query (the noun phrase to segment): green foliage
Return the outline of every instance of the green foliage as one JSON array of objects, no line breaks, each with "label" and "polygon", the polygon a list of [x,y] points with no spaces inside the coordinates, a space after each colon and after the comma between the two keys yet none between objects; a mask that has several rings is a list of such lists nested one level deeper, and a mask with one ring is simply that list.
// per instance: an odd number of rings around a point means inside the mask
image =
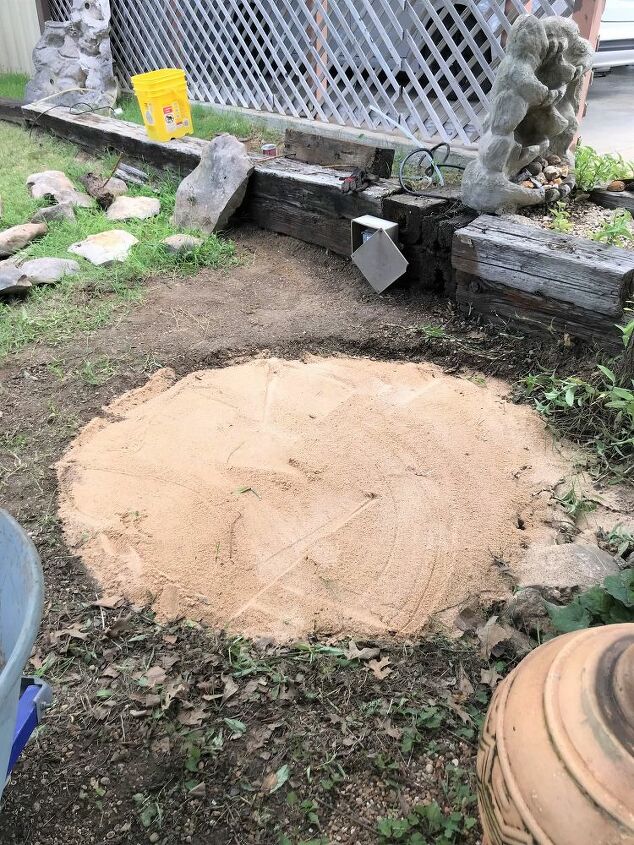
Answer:
[{"label": "green foliage", "polygon": [[438,803],[433,802],[425,805],[417,805],[407,817],[399,818],[384,818],[379,820],[377,827],[381,843],[402,843],[408,845],[450,845],[461,841],[461,837],[473,828],[476,823],[476,819],[456,810],[445,817]]},{"label": "green foliage", "polygon": [[[600,468],[626,476],[631,475],[634,455],[634,379],[617,376],[612,369],[599,364],[588,380],[574,376],[559,378],[556,373],[532,374],[523,379],[521,386],[524,394],[533,400],[538,411],[556,426],[559,431],[576,443],[592,449]],[[631,335],[632,324],[621,328],[625,344]]]},{"label": "green foliage", "polygon": [[21,73],[0,73],[0,97],[18,100],[23,100],[25,95],[25,90],[29,77]]},{"label": "green foliage", "polygon": [[622,208],[614,211],[612,218],[604,223],[597,231],[592,234],[592,239],[596,241],[605,243],[616,246],[626,246],[630,241],[634,241],[634,233],[631,225],[633,221],[632,214],[627,210]]},{"label": "green foliage", "polygon": [[608,550],[616,556],[625,559],[629,554],[634,553],[634,533],[627,530],[622,524],[618,524],[608,532],[601,528],[597,532],[597,537]]},{"label": "green foliage", "polygon": [[[219,111],[204,105],[194,104],[192,108],[192,115],[194,135],[201,138],[208,139],[225,132],[242,139],[255,138],[274,143],[282,138],[280,132],[267,129],[264,124],[255,122],[237,112]],[[139,124],[144,124],[138,103],[135,97],[129,96],[123,96],[117,105],[124,111],[120,119]]]},{"label": "green foliage", "polygon": [[590,191],[599,186],[604,186],[617,179],[634,178],[634,162],[627,162],[622,156],[609,154],[601,155],[590,146],[579,146],[575,153],[575,174],[578,188],[583,191]]},{"label": "green foliage", "polygon": [[570,214],[565,203],[561,202],[557,202],[554,206],[551,215],[551,220],[549,227],[553,230],[560,233],[567,233],[571,232],[573,228],[573,224],[570,219]]},{"label": "green foliage", "polygon": [[555,500],[559,503],[570,516],[576,522],[584,515],[596,509],[596,503],[580,494],[577,494],[574,485],[561,497],[555,496]]},{"label": "green foliage", "polygon": [[553,623],[558,632],[565,633],[605,624],[625,622],[634,622],[634,569],[627,568],[617,575],[607,576],[602,585],[595,586],[575,597],[571,603],[565,606],[547,604],[548,612]]},{"label": "green foliage", "polygon": [[[117,309],[139,301],[143,295],[138,282],[154,274],[195,272],[205,266],[217,267],[232,262],[234,251],[233,245],[214,236],[205,239],[202,245],[183,255],[170,254],[160,241],[176,232],[170,221],[174,205],[177,184],[173,177],[157,176],[158,194],[150,187],[129,189],[131,195],[159,196],[162,213],[153,219],[121,222],[111,221],[97,209],[77,209],[77,221],[52,222],[46,235],[29,246],[20,255],[31,258],[46,257],[70,258],[67,247],[89,235],[116,228],[126,229],[139,240],[126,262],[109,267],[96,267],[79,257],[82,272],[65,278],[55,286],[45,286],[33,289],[23,301],[0,304],[0,360],[29,344],[41,341],[53,345],[62,343],[79,332],[90,332],[108,323]],[[60,169],[77,183],[80,177],[90,170],[107,177],[115,163],[110,159],[88,162],[76,160],[77,148],[38,133],[28,134],[22,128],[0,123],[0,195],[3,199],[4,209],[1,227],[15,225],[27,221],[42,203],[31,198],[26,186],[27,175],[40,170]]]}]

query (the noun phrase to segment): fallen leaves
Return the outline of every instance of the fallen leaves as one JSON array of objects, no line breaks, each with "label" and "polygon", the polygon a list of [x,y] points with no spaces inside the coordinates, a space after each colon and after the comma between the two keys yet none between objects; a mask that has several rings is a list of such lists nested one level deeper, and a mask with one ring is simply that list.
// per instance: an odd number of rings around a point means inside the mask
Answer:
[{"label": "fallen leaves", "polygon": [[366,661],[381,657],[380,656],[380,649],[375,647],[373,648],[367,647],[359,649],[354,641],[351,640],[347,649],[344,653],[344,656],[349,660],[355,660]]},{"label": "fallen leaves", "polygon": [[268,773],[263,779],[261,787],[262,792],[269,794],[272,794],[279,790],[290,778],[290,768],[286,763],[276,771]]},{"label": "fallen leaves", "polygon": [[389,666],[391,658],[385,657],[379,660],[371,660],[368,664],[369,669],[372,671],[377,680],[383,680],[391,674],[392,670]]},{"label": "fallen leaves", "polygon": [[491,668],[487,669],[481,669],[481,684],[488,685],[491,689],[495,689],[497,685],[502,678],[495,668]]},{"label": "fallen leaves", "polygon": [[224,686],[222,697],[222,702],[224,703],[234,695],[238,692],[239,688],[238,684],[236,683],[230,675],[222,675],[222,679]]}]

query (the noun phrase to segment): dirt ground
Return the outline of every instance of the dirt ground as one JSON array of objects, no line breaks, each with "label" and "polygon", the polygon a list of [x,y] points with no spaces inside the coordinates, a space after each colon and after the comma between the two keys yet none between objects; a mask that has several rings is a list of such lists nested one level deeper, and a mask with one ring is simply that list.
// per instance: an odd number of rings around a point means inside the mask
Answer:
[{"label": "dirt ground", "polygon": [[243,229],[236,236],[242,265],[189,278],[160,278],[148,284],[144,303],[121,313],[112,325],[56,348],[30,347],[9,359],[0,371],[1,424],[0,481],[3,505],[28,529],[42,556],[47,588],[45,616],[31,668],[51,680],[57,700],[37,738],[19,764],[3,798],[1,842],[47,845],[122,843],[372,843],[393,841],[377,833],[377,819],[386,815],[402,818],[417,804],[438,801],[443,821],[421,819],[417,829],[430,842],[478,842],[473,776],[477,731],[491,691],[479,673],[505,672],[509,662],[484,661],[472,645],[434,638],[366,643],[336,645],[327,640],[281,647],[266,641],[233,640],[189,621],[159,624],[149,609],[127,607],[118,596],[102,596],[74,555],[66,547],[57,517],[57,482],[54,467],[73,437],[104,405],[166,365],[180,375],[267,355],[297,359],[310,352],[438,363],[446,371],[479,380],[527,371],[537,360],[547,367],[562,351],[503,330],[487,331],[452,314],[449,305],[406,290],[377,298],[347,261],[284,238]]}]

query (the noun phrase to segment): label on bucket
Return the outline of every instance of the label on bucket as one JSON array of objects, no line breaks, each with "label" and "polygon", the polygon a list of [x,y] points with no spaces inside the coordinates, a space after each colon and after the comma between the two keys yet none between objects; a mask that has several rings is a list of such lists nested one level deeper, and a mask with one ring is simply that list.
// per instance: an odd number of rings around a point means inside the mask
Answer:
[{"label": "label on bucket", "polygon": [[168,129],[173,129],[176,125],[174,110],[173,106],[167,106],[163,108],[163,111],[165,123]]}]

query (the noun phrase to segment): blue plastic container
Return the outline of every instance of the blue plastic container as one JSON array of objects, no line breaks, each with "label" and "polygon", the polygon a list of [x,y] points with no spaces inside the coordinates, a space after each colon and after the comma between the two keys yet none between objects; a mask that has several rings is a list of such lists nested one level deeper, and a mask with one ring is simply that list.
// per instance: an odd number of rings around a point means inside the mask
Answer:
[{"label": "blue plastic container", "polygon": [[[0,509],[0,799],[4,788],[7,775],[37,722],[39,707],[48,696],[48,688],[32,680],[23,680],[22,674],[37,635],[43,607],[43,575],[38,555],[31,541],[19,525],[4,511]],[[18,723],[18,708],[21,696],[20,719]]]}]

